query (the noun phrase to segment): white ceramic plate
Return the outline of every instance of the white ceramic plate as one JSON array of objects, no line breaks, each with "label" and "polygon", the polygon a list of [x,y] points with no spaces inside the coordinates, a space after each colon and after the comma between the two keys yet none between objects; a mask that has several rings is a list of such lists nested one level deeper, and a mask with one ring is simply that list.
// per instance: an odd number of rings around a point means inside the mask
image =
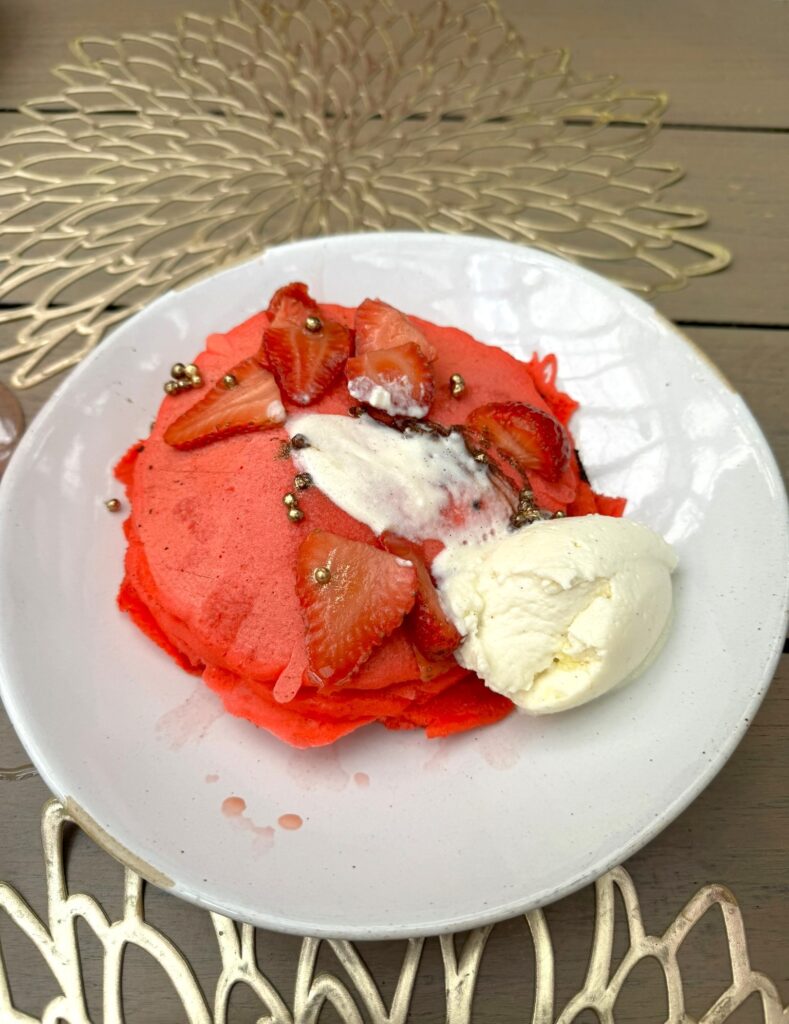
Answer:
[{"label": "white ceramic plate", "polygon": [[[624,860],[673,819],[706,785],[732,752],[768,686],[784,634],[787,554],[786,499],[770,450],[745,405],[709,363],[648,305],[600,278],[548,255],[491,240],[418,234],[333,237],[285,246],[155,303],[123,326],[70,376],[34,422],[0,487],[0,676],[3,700],[20,737],[49,787],[122,857],[182,897],[266,927],[305,934],[381,938],[458,929],[504,917],[556,899]],[[325,750],[296,752],[245,722],[220,714],[219,700],[148,642],[114,606],[123,557],[121,517],[108,514],[102,502],[119,491],[110,470],[127,445],[149,430],[171,362],[198,351],[207,333],[227,329],[263,306],[277,285],[304,279],[318,298],[352,305],[372,294],[435,322],[456,325],[525,357],[535,348],[559,355],[561,381],[583,406],[574,426],[585,464],[599,489],[629,498],[629,515],[660,531],[679,550],[675,622],[668,644],[650,671],[630,687],[573,712],[541,719],[514,716],[495,727],[442,741],[369,727]],[[243,816],[223,815],[222,803],[232,795],[247,802]],[[303,828],[290,832],[276,823],[286,813],[303,817]]]}]

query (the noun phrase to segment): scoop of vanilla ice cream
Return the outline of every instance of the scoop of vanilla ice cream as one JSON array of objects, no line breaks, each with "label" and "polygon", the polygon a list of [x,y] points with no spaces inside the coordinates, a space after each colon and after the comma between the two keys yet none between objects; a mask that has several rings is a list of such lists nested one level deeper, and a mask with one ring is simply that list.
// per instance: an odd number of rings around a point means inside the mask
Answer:
[{"label": "scoop of vanilla ice cream", "polygon": [[490,543],[447,547],[433,563],[443,603],[466,638],[456,655],[461,664],[478,673],[489,688],[505,695],[525,711],[535,714],[558,712],[587,702],[638,674],[656,653],[667,631],[672,605],[671,574],[678,561],[671,547],[650,529],[629,520],[593,515],[538,522]]}]

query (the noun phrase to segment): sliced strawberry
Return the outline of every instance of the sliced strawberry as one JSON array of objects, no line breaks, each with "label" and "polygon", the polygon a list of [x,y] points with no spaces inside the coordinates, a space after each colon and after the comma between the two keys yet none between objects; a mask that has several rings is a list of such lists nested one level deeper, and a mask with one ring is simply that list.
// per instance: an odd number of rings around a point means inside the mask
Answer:
[{"label": "sliced strawberry", "polygon": [[413,343],[418,346],[427,360],[432,362],[437,356],[436,349],[427,339],[422,331],[412,323],[406,315],[379,299],[365,299],[357,309],[354,323],[356,354],[360,355],[369,351],[394,347],[407,343]]},{"label": "sliced strawberry", "polygon": [[463,640],[461,635],[445,613],[419,545],[387,531],[380,538],[386,550],[402,559],[410,561],[415,568],[417,581],[417,594],[413,609],[406,620],[406,625],[412,641],[418,650],[428,659],[438,661],[447,659]]},{"label": "sliced strawberry", "polygon": [[573,471],[568,469],[558,482],[553,483],[547,481],[537,473],[529,473],[529,484],[533,493],[533,499],[538,508],[551,512],[561,511],[567,513],[568,506],[574,499],[577,493],[579,479]]},{"label": "sliced strawberry", "polygon": [[434,396],[434,383],[427,360],[417,345],[411,342],[392,348],[371,350],[348,360],[346,367],[348,390],[353,398],[390,414],[414,417],[424,417],[428,412]]},{"label": "sliced strawberry", "polygon": [[287,397],[299,405],[310,404],[328,389],[340,371],[351,350],[351,332],[340,323],[325,318],[302,284],[292,284],[277,292],[268,308],[275,311],[271,324],[264,332],[263,347],[268,361]]},{"label": "sliced strawberry", "polygon": [[[297,554],[296,585],[306,629],[306,644],[310,673],[317,683],[338,683],[348,678],[370,655],[381,642],[399,626],[413,605],[417,589],[416,572],[413,565],[368,544],[350,540],[325,531],[314,531],[302,543]],[[328,579],[322,582],[315,577],[318,569],[328,570]]]},{"label": "sliced strawberry", "polygon": [[271,322],[281,313],[287,320],[297,320],[304,316],[305,308],[310,311],[317,310],[317,302],[309,295],[308,286],[301,282],[293,282],[278,289],[272,297],[266,311]]},{"label": "sliced strawberry", "polygon": [[179,449],[193,449],[231,435],[270,428],[284,422],[286,415],[275,379],[269,371],[263,368],[255,358],[249,358],[233,367],[226,376],[235,378],[235,384],[228,387],[223,378],[202,398],[169,425],[164,434],[165,442]]},{"label": "sliced strawberry", "polygon": [[558,481],[569,465],[571,450],[569,439],[562,425],[552,416],[526,403],[510,402],[500,402],[481,406],[471,412],[465,423],[489,443],[494,445],[525,472],[533,471],[551,483]]}]

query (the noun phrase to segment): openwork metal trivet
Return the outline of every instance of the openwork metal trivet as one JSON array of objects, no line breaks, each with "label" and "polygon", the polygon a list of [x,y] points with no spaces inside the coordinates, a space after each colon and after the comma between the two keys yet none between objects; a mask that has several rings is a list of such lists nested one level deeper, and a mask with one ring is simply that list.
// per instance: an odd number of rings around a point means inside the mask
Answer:
[{"label": "openwork metal trivet", "polygon": [[[256,956],[254,928],[211,913],[221,965],[213,990],[203,993],[188,962],[166,935],[145,920],[142,878],[126,868],[122,914],[111,920],[90,893],[69,891],[64,860],[64,831],[74,820],[56,799],[45,806],[42,824],[48,906],[46,921],[39,918],[13,888],[0,882],[0,905],[44,960],[60,993],[50,1001],[40,1020],[90,1024],[81,973],[78,922],[83,921],[101,945],[103,961],[103,1003],[105,1024],[123,1024],[122,980],[123,952],[130,946],[151,957],[168,976],[189,1024],[233,1024],[227,1012],[233,986],[245,986],[260,1002],[260,1021],[270,1024],[316,1024],[324,1007],[332,1006],[345,1024],[406,1024],[419,975],[425,939],[402,942],[402,969],[388,1004],[357,948],[347,941],[326,941],[336,960],[335,971],[316,971],[321,940],[303,939],[293,989],[283,994],[272,983]],[[659,965],[665,979],[669,1024],[722,1024],[755,993],[765,1024],[786,1021],[775,984],[750,966],[742,917],[732,894],[722,886],[705,886],[686,905],[662,936],[646,935],[634,884],[625,870],[619,867],[597,880],[593,941],[584,983],[562,1008],[555,1005],[554,974],[557,954],[545,914],[538,910],[523,916],[523,931],[530,936],[535,964],[534,992],[520,1019],[537,1024],[569,1024],[591,1009],[602,1024],[614,1024],[617,1000],[632,971],[648,957]],[[686,1013],[678,955],[685,940],[706,913],[717,910],[722,914],[731,966],[731,982],[700,1019]],[[439,940],[443,966],[447,1024],[471,1024],[474,994],[492,926],[470,931],[461,941],[450,935]],[[40,1019],[14,1009],[3,962],[0,957],[0,1021],[33,1024]],[[614,966],[613,955],[617,889],[624,904],[629,941],[625,955]]]}]

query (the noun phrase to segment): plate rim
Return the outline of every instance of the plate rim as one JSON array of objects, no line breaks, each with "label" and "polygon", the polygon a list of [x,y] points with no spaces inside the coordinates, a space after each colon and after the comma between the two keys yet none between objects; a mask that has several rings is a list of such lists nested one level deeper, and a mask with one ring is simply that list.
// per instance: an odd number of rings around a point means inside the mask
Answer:
[{"label": "plate rim", "polygon": [[[429,925],[345,925],[338,927],[280,917],[245,908],[220,906],[217,902],[170,879],[156,866],[156,859],[119,843],[92,815],[89,808],[76,803],[39,763],[25,740],[32,739],[9,698],[10,677],[0,650],[0,697],[17,736],[33,762],[47,788],[65,805],[68,813],[76,810],[75,820],[99,848],[153,884],[206,910],[222,913],[261,928],[294,935],[360,940],[402,939],[441,934],[487,925],[529,912],[576,892],[634,855],[674,821],[713,780],[733,755],[767,692],[781,655],[789,616],[789,573],[785,573],[783,601],[784,629],[769,637],[769,654],[751,696],[735,727],[694,778],[663,810],[627,842],[559,886],[476,913],[467,913]],[[429,237],[453,246],[480,243],[507,251],[534,253],[550,265],[566,269],[651,316],[659,319],[675,338],[685,344],[694,359],[709,367],[739,404],[738,413],[745,419],[765,467],[775,485],[775,496],[784,513],[782,539],[789,544],[789,504],[776,458],[755,416],[727,377],[695,342],[644,299],[595,272],[539,248],[478,235],[414,231],[354,232],[303,239],[265,248],[256,255],[201,276],[179,288],[169,290],[117,325],[59,384],[32,421],[8,463],[0,488],[0,528],[2,532],[16,482],[26,464],[27,454],[50,421],[62,399],[99,360],[105,359],[114,339],[139,317],[175,294],[179,295],[263,260],[272,252],[355,242],[369,235],[412,241]]]}]

